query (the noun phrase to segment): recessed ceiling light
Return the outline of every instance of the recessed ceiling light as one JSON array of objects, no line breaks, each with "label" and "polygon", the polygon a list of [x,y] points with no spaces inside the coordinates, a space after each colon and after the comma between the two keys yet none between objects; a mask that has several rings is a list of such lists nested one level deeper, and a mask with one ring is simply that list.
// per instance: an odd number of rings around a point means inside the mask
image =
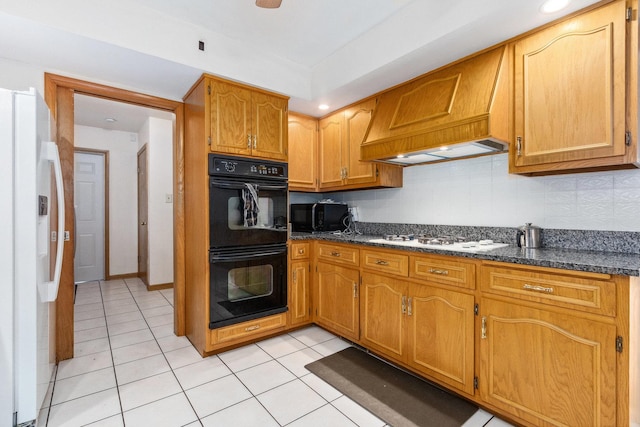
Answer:
[{"label": "recessed ceiling light", "polygon": [[542,13],[553,13],[558,11],[564,8],[569,4],[570,0],[546,0],[542,5],[540,9]]},{"label": "recessed ceiling light", "polygon": [[321,104],[317,107],[321,110],[327,110],[329,109],[329,105],[325,104]]},{"label": "recessed ceiling light", "polygon": [[114,123],[118,120],[112,117],[108,117],[104,119],[106,123],[107,122],[110,123]]}]

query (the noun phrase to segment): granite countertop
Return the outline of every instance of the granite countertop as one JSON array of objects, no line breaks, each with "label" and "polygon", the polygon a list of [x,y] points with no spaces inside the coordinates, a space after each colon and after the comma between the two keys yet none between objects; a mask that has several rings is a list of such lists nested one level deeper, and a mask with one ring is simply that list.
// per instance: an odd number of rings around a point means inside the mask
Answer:
[{"label": "granite countertop", "polygon": [[348,243],[420,253],[429,253],[485,260],[505,262],[526,265],[557,268],[578,271],[627,276],[640,276],[640,254],[633,253],[579,250],[575,249],[552,248],[524,249],[512,244],[506,247],[498,248],[485,252],[477,253],[455,252],[439,249],[408,247],[403,247],[389,243],[379,243],[369,242],[373,239],[380,239],[382,235],[368,234],[336,234],[328,233],[316,234],[295,232],[290,234],[291,240],[303,240],[307,239],[328,241],[340,243]]}]

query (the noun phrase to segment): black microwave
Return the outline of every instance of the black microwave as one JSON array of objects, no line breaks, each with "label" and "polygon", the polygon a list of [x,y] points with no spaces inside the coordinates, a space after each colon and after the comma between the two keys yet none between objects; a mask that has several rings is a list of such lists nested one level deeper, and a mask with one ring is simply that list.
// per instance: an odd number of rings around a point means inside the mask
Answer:
[{"label": "black microwave", "polygon": [[290,220],[293,232],[321,232],[344,231],[347,227],[349,213],[347,204],[339,203],[305,203],[301,204],[290,204]]}]

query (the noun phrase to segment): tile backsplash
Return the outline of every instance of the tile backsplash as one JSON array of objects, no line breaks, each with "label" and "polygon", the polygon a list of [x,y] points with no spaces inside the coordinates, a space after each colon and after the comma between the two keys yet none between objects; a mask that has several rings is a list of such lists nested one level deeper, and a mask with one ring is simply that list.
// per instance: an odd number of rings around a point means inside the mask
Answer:
[{"label": "tile backsplash", "polygon": [[508,174],[508,154],[495,155],[435,164],[404,168],[404,188],[325,193],[321,195],[298,193],[292,193],[291,198],[292,203],[311,201],[325,196],[358,207],[361,222],[458,225],[498,227],[516,227],[530,222],[544,228],[563,229],[630,231],[640,231],[640,169],[531,177]]}]

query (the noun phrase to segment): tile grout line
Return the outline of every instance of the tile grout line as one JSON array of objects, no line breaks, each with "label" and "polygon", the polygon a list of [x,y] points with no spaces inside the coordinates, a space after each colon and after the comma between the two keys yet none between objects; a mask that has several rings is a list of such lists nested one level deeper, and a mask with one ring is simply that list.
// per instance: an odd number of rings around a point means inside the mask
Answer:
[{"label": "tile grout line", "polygon": [[[158,339],[155,335],[152,330],[133,293],[131,293],[135,303],[139,310],[152,335],[154,340],[158,346],[163,357],[170,369],[170,371],[178,384],[180,388],[181,392],[184,396],[192,409],[195,415],[198,422],[202,425],[202,422],[199,415],[195,409],[185,390],[176,375],[173,367],[170,363],[165,354],[165,352],[160,345]],[[161,400],[179,394],[177,393],[172,395],[163,397],[164,398],[151,402],[149,402],[144,405],[139,406],[138,408]],[[173,305],[167,300],[165,296],[161,294],[164,299],[170,304],[173,310]],[[125,278],[125,283],[130,292],[129,284]],[[123,413],[123,423],[124,421],[124,410]],[[115,361],[114,363],[114,369],[115,367]]]},{"label": "tile grout line", "polygon": [[109,344],[109,350],[111,355],[112,367],[114,376],[116,392],[117,392],[120,409],[120,416],[122,420],[124,427],[125,425],[124,414],[120,392],[120,388],[118,382],[118,377],[116,371],[115,365],[115,361],[113,355],[113,349],[111,343],[111,336],[109,333],[109,325],[107,319],[106,310],[104,306],[104,297],[102,291],[102,287],[103,283],[100,280],[99,285],[100,295],[101,297],[105,319],[105,326],[107,330],[107,340]]}]

